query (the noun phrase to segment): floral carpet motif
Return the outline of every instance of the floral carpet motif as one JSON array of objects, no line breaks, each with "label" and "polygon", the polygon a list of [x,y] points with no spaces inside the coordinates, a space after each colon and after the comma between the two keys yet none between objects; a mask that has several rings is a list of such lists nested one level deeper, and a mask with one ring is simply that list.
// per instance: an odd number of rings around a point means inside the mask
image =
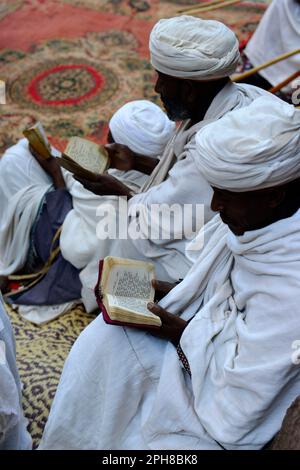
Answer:
[{"label": "floral carpet motif", "polygon": [[[148,42],[150,32],[157,19],[174,16],[180,8],[203,2],[195,0],[2,0],[0,7],[0,79],[6,82],[6,105],[0,105],[0,154],[22,136],[22,130],[37,120],[41,120],[52,143],[62,150],[70,136],[84,136],[102,144],[106,139],[109,119],[115,111],[127,101],[144,98],[160,103],[153,89],[155,74],[149,63]],[[10,309],[10,314],[14,328],[17,344],[17,360],[24,387],[24,410],[29,422],[29,429],[33,437],[35,448],[39,443],[66,356],[77,337],[93,318],[79,307],[50,323],[39,328],[26,322]],[[256,27],[265,9],[264,2],[251,1],[201,14],[203,18],[220,20],[232,28],[242,42],[246,42]]]}]

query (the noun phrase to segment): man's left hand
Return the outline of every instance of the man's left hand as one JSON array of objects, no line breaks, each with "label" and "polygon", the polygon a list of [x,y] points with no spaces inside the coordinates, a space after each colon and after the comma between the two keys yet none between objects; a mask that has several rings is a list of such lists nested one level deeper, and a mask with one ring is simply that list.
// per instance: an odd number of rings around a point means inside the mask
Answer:
[{"label": "man's left hand", "polygon": [[92,192],[97,195],[104,196],[110,196],[114,195],[119,196],[125,196],[129,197],[131,194],[129,188],[117,179],[110,175],[98,175],[95,180],[96,181],[92,181],[76,176],[73,177],[84,186],[88,190]]}]

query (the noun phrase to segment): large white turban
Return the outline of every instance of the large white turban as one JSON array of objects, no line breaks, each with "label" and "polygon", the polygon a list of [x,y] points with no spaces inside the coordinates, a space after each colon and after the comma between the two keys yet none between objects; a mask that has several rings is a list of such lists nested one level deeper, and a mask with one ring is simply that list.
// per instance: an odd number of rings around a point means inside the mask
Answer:
[{"label": "large white turban", "polygon": [[167,143],[171,137],[175,130],[175,123],[169,120],[167,116],[158,106],[151,102],[144,100],[138,100],[127,103],[123,106],[114,114],[109,123],[109,127],[112,135],[116,143],[127,145],[130,149],[139,154],[155,157],[162,154]]},{"label": "large white turban", "polygon": [[151,64],[157,70],[167,75],[175,77],[202,81],[217,79],[231,75],[235,70],[240,56],[239,49],[239,43],[234,33],[222,23],[214,20],[204,20],[191,16],[184,15],[172,18],[159,20],[151,31],[149,45],[151,57]]},{"label": "large white turban", "polygon": [[266,188],[283,184],[300,177],[300,111],[279,99],[271,96],[259,98],[246,107],[228,113],[221,119],[204,127],[196,134],[195,145],[193,152],[195,163],[202,174],[212,186],[236,192],[241,192]]}]

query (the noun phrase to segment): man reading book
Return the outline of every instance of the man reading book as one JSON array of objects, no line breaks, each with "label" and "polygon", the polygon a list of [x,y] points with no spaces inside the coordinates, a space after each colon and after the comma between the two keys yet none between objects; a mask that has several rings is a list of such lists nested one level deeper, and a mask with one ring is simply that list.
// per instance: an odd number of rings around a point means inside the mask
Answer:
[{"label": "man reading book", "polygon": [[212,210],[219,212],[205,227],[207,242],[198,259],[184,280],[157,305],[150,304],[149,309],[161,318],[162,328],[151,331],[107,325],[99,315],[80,335],[67,358],[40,447],[44,449],[164,449],[194,450],[206,449],[255,450],[264,447],[280,428],[286,410],[299,394],[300,367],[293,359],[292,346],[299,332],[300,271],[300,111],[283,102],[260,98],[246,108],[236,110],[197,132],[194,153],[197,170],[206,177],[213,189]]}]

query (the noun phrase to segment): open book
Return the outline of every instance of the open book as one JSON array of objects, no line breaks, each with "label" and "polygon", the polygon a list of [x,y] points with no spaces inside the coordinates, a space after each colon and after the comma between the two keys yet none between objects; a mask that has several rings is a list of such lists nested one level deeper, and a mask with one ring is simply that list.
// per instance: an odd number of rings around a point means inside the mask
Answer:
[{"label": "open book", "polygon": [[102,312],[104,320],[110,324],[138,326],[146,325],[154,327],[161,327],[161,321],[159,317],[150,312],[147,308],[147,302],[154,302],[154,296],[155,292],[151,282],[155,277],[155,272],[154,267],[151,263],[109,256],[100,261],[99,270],[99,276],[95,291],[97,302]]},{"label": "open book", "polygon": [[63,153],[61,158],[58,159],[58,163],[64,168],[77,176],[93,181],[97,178],[98,175],[104,173],[109,166],[109,158],[108,153],[104,146],[95,143],[89,140],[78,137],[72,137]]},{"label": "open book", "polygon": [[44,158],[47,159],[51,157],[51,147],[45,132],[41,123],[37,121],[34,125],[24,130],[23,134],[27,139],[35,151]]}]

